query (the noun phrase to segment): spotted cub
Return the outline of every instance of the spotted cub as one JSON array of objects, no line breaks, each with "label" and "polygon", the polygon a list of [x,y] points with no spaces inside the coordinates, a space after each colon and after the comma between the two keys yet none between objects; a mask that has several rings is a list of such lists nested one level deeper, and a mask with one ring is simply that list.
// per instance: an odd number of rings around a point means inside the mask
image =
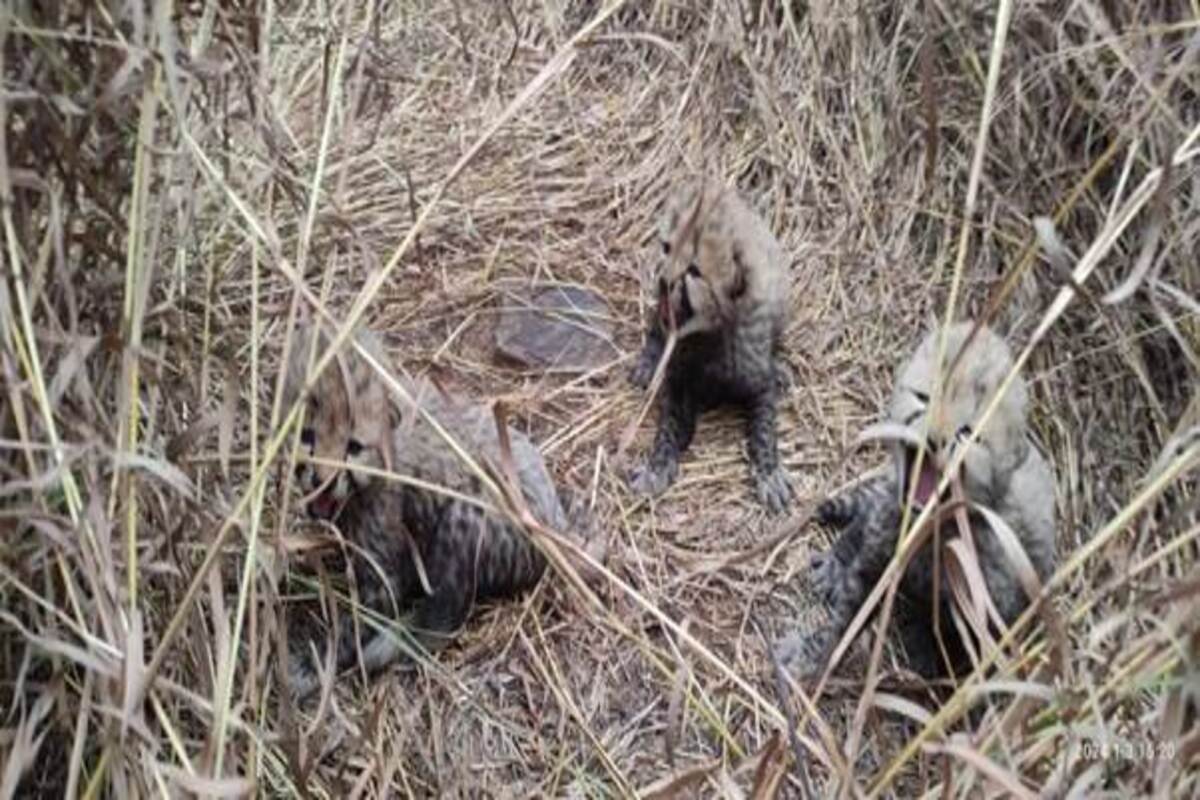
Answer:
[{"label": "spotted cub", "polygon": [[[438,649],[464,623],[475,600],[511,596],[535,584],[546,567],[545,558],[524,533],[498,511],[489,509],[482,482],[451,450],[424,415],[392,393],[368,362],[348,343],[304,394],[305,377],[314,337],[318,356],[329,346],[329,336],[310,326],[299,329],[287,364],[284,391],[285,408],[300,398],[305,410],[297,477],[306,498],[307,513],[335,525],[349,544],[361,604],[391,619],[402,609],[412,609],[411,635],[426,649]],[[485,408],[456,401],[426,383],[395,376],[414,401],[449,433],[475,462],[499,473],[500,447],[492,415]],[[539,451],[524,435],[510,431],[511,452],[525,501],[537,519],[558,532],[572,528]],[[363,625],[362,663],[371,672],[399,658],[403,651],[393,634],[370,635]],[[292,693],[301,698],[318,686],[309,641],[292,648]],[[352,624],[344,619],[335,665],[340,669],[353,664],[359,651]],[[357,332],[356,342],[390,373],[390,363],[378,339],[368,330]]]},{"label": "spotted cub", "polygon": [[643,349],[629,378],[637,387],[647,386],[664,352],[668,334],[673,328],[678,339],[664,378],[657,435],[648,462],[633,471],[632,484],[639,493],[659,495],[676,479],[681,455],[692,441],[699,413],[722,404],[738,405],[748,413],[747,443],[754,486],[759,500],[773,514],[784,510],[793,496],[791,481],[777,453],[776,404],[778,395],[791,379],[778,355],[788,316],[789,270],[780,245],[766,224],[736,192],[709,178],[691,182],[669,199],[661,216],[658,233],[663,255],[655,276],[656,306]]},{"label": "spotted cub", "polygon": [[[956,449],[964,445],[1013,364],[1007,344],[985,326],[970,336],[975,324],[961,321],[947,330],[945,363],[937,370],[938,332],[928,334],[898,374],[887,418],[905,438],[894,446],[893,469],[821,504],[816,512],[821,522],[842,532],[830,550],[813,558],[811,578],[830,608],[830,623],[814,637],[790,640],[783,645],[784,657],[804,656],[808,669],[820,667],[885,569],[897,546],[905,498],[912,496],[912,519],[921,507],[948,499],[934,496],[944,465],[948,465]],[[994,414],[965,453],[959,476],[970,509],[968,518],[985,582],[998,615],[1009,624],[1027,607],[1028,597],[1007,554],[979,507],[990,509],[1014,532],[1040,580],[1046,581],[1056,564],[1054,482],[1051,467],[1029,439],[1026,422],[1027,391],[1019,376],[1003,396]],[[897,624],[913,669],[928,677],[944,673],[944,665],[932,628],[934,577],[934,548],[926,543],[908,566],[899,589]],[[950,617],[951,594],[945,572],[941,574],[938,611],[946,649],[955,669],[964,664],[965,652]],[[941,398],[933,414],[929,405],[937,373],[945,375]],[[943,543],[958,535],[952,516],[940,523]],[[917,470],[917,443],[925,443],[925,453]]]}]

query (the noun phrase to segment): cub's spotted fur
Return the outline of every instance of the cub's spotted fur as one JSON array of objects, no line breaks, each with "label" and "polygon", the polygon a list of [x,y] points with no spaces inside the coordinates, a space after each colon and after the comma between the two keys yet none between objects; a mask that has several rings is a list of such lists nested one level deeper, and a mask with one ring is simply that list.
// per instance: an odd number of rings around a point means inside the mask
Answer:
[{"label": "cub's spotted fur", "polygon": [[774,513],[783,510],[792,498],[791,482],[777,454],[776,396],[791,379],[777,355],[788,316],[789,275],[782,249],[765,223],[735,191],[711,179],[694,181],[669,200],[660,221],[659,236],[664,255],[656,276],[657,308],[646,335],[645,345],[629,378],[636,386],[647,386],[663,353],[668,333],[673,323],[678,337],[664,380],[657,434],[649,460],[631,476],[636,490],[656,496],[676,479],[681,455],[691,443],[699,413],[722,404],[736,404],[748,412],[748,448],[756,493],[761,503]]},{"label": "cub's spotted fur", "polygon": [[[789,640],[782,648],[786,657],[802,656],[807,669],[819,668],[883,572],[896,548],[903,504],[910,491],[917,506],[939,501],[933,497],[940,475],[938,465],[948,464],[955,448],[963,444],[1013,364],[1008,347],[997,335],[982,327],[966,345],[973,323],[961,322],[947,330],[946,363],[951,369],[944,385],[938,413],[929,415],[938,343],[936,331],[927,336],[898,374],[888,417],[928,444],[919,474],[914,475],[918,451],[910,444],[895,445],[894,469],[820,505],[817,514],[821,522],[842,532],[830,550],[814,558],[811,576],[817,590],[830,607],[830,625],[814,637]],[[993,510],[1016,535],[1040,580],[1047,580],[1055,565],[1054,477],[1048,463],[1028,439],[1026,423],[1027,390],[1019,378],[1008,389],[990,420],[966,452],[960,474],[967,501]],[[932,629],[934,549],[927,543],[915,556],[902,578],[896,620],[914,669],[928,677],[943,672],[943,664]],[[971,511],[969,521],[987,588],[1000,616],[1009,624],[1025,609],[1029,600],[1003,547],[981,512]],[[944,572],[940,582],[941,631],[956,669],[965,654],[949,615],[950,592]],[[941,525],[943,542],[958,534],[950,518]]]},{"label": "cub's spotted fur", "polygon": [[[455,455],[422,414],[391,394],[378,374],[348,343],[305,397],[305,424],[300,437],[306,456],[378,470],[389,468],[404,479],[400,481],[304,459],[296,469],[309,514],[335,524],[349,544],[361,603],[390,618],[402,608],[412,608],[412,635],[429,650],[441,646],[462,625],[476,599],[510,596],[535,584],[545,569],[545,558],[524,534],[499,513],[486,510],[471,500],[487,500],[479,479]],[[454,437],[475,462],[499,470],[500,448],[492,416],[484,408],[454,401],[426,383],[397,378],[415,401]],[[511,451],[524,497],[536,518],[557,531],[568,531],[568,519],[537,448],[519,432],[510,431]],[[290,405],[302,391],[313,336],[317,338],[318,356],[329,344],[328,336],[305,326],[294,341],[287,369],[283,400]],[[363,625],[363,666],[374,671],[397,659],[403,652],[391,634],[370,635]],[[292,658],[292,692],[300,697],[317,687],[308,642]],[[355,662],[358,649],[353,625],[344,619],[335,665],[341,669]],[[356,334],[357,342],[385,368],[390,363],[375,336],[364,329]],[[419,572],[423,568],[429,592]]]}]

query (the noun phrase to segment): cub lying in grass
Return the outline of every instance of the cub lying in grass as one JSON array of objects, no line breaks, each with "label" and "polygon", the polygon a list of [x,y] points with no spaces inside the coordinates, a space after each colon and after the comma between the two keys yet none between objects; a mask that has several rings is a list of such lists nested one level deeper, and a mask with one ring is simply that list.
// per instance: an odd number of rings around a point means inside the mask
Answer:
[{"label": "cub lying in grass", "polygon": [[[466,619],[476,599],[510,597],[536,584],[546,567],[546,557],[509,518],[492,508],[480,477],[458,457],[425,416],[435,419],[476,463],[499,471],[501,449],[493,417],[486,409],[450,398],[427,383],[396,378],[426,414],[395,398],[372,366],[348,343],[301,399],[314,338],[318,356],[328,347],[329,337],[308,325],[294,339],[285,375],[284,407],[300,398],[306,409],[300,438],[304,457],[296,467],[308,514],[336,525],[350,546],[361,605],[391,619],[402,609],[412,609],[411,632],[420,644],[431,651],[445,644]],[[520,432],[510,431],[511,454],[524,499],[538,521],[558,532],[573,529],[538,449]],[[379,670],[406,652],[394,636],[362,626],[361,662],[368,671]],[[291,659],[291,691],[300,698],[319,686],[308,642],[300,642]],[[354,663],[359,650],[354,624],[345,617],[334,663],[339,670]],[[355,336],[357,343],[387,370],[390,362],[376,336],[362,329]]]}]

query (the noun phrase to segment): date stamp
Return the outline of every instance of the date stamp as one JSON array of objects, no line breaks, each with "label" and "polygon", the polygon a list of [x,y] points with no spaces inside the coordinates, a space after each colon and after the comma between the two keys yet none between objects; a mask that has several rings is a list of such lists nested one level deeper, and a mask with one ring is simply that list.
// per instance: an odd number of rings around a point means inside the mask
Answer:
[{"label": "date stamp", "polygon": [[1158,741],[1143,737],[1112,736],[1103,740],[1087,739],[1080,742],[1081,752],[1085,759],[1099,761],[1122,761],[1137,762],[1152,761],[1160,759],[1173,760],[1176,755],[1177,743],[1168,741]]}]

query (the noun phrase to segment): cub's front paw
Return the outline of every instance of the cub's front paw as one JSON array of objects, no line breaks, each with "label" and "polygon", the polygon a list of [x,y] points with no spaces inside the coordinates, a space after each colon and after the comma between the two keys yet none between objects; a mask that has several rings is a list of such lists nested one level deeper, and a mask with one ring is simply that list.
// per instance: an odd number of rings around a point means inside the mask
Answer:
[{"label": "cub's front paw", "polygon": [[678,466],[674,464],[661,465],[657,466],[649,463],[633,468],[629,477],[630,486],[636,493],[652,497],[660,495],[673,483],[678,471]]},{"label": "cub's front paw", "polygon": [[793,499],[794,493],[790,477],[786,470],[781,466],[768,473],[755,473],[755,483],[756,493],[759,501],[770,514],[778,514],[787,509]]}]

